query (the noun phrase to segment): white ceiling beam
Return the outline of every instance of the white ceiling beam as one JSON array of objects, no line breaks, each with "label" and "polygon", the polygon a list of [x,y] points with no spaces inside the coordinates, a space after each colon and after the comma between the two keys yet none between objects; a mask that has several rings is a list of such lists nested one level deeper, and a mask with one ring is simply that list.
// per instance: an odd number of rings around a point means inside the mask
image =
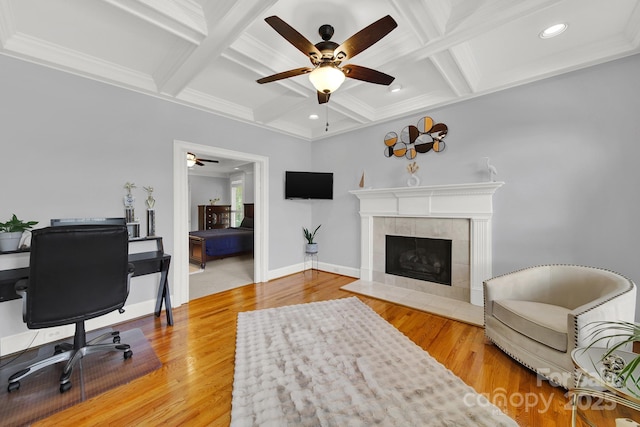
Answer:
[{"label": "white ceiling beam", "polygon": [[463,73],[459,65],[449,50],[437,53],[429,58],[446,82],[456,95],[461,96],[469,93],[473,90],[466,77],[469,73]]},{"label": "white ceiling beam", "polygon": [[154,93],[157,88],[155,83],[150,75],[92,56],[80,53],[78,51],[21,33],[17,33],[7,41],[5,48],[8,52],[15,53],[17,57],[32,58],[37,58],[39,63],[54,67],[68,72],[103,81],[136,90],[145,90]]},{"label": "white ceiling beam", "polygon": [[163,82],[160,88],[161,93],[171,96],[176,96],[201,72],[212,59],[217,57],[256,19],[266,10],[274,4],[277,0],[237,0],[225,15],[210,18],[216,20],[208,22],[209,34],[203,41],[182,64],[175,73]]},{"label": "white ceiling beam", "polygon": [[288,113],[304,108],[310,104],[308,98],[301,98],[296,96],[286,95],[282,96],[274,97],[271,101],[256,108],[253,111],[254,120],[258,122],[258,123],[267,124],[277,120],[280,117]]},{"label": "white ceiling beam", "polygon": [[435,13],[436,5],[442,3],[438,0],[434,0],[430,3],[425,2],[400,0],[390,0],[393,6],[407,23],[408,22],[413,32],[419,39],[420,45],[424,45],[430,41],[441,37],[444,32],[444,28],[446,23],[441,14]]},{"label": "white ceiling beam", "polygon": [[[473,51],[472,50],[469,43],[465,42],[451,48],[447,51],[455,62],[460,73],[469,87],[470,91],[477,91],[482,77],[482,76]],[[431,55],[431,58],[439,56],[439,54]]]},{"label": "white ceiling beam", "polygon": [[0,46],[5,47],[7,42],[15,33],[14,21],[14,17],[9,0],[0,0]]},{"label": "white ceiling beam", "polygon": [[483,76],[479,83],[477,90],[482,94],[493,92],[537,80],[584,68],[638,53],[640,49],[636,46],[635,50],[630,50],[631,42],[620,33],[607,39],[603,39],[585,46],[573,47],[568,51],[560,52],[547,56],[544,61],[535,61],[521,64],[520,66],[489,74]]},{"label": "white ceiling beam", "polygon": [[194,107],[216,112],[222,116],[229,117],[246,121],[253,121],[253,114],[250,108],[219,98],[203,92],[187,88],[180,93],[176,98]]},{"label": "white ceiling beam", "polygon": [[640,4],[637,4],[632,13],[627,24],[625,29],[625,33],[633,45],[637,48],[640,46]]},{"label": "white ceiling beam", "polygon": [[510,22],[538,12],[543,8],[549,7],[557,4],[559,0],[543,0],[523,2],[508,1],[500,8],[496,7],[503,2],[490,3],[491,7],[482,8],[482,13],[478,12],[481,16],[486,17],[485,19],[479,19],[474,15],[474,19],[464,22],[464,25],[460,24],[450,33],[445,34],[445,36],[431,41],[425,45],[415,50],[412,54],[417,60],[424,59],[439,52],[447,50],[456,45],[466,42],[479,36],[493,29]]},{"label": "white ceiling beam", "polygon": [[175,35],[196,45],[204,39],[208,32],[204,13],[199,4],[191,0],[102,0],[149,23]]},{"label": "white ceiling beam", "polygon": [[[299,68],[301,63],[294,63],[287,57],[278,52],[274,51],[269,47],[260,41],[246,35],[242,35],[231,47],[224,52],[221,56],[237,64],[254,72],[257,79],[289,69]],[[284,79],[267,84],[280,85],[302,96],[306,97],[310,96],[310,91],[315,95],[310,86],[305,86],[293,79]],[[276,62],[285,64],[284,68],[279,70],[275,70],[265,65],[274,56],[280,56]]]},{"label": "white ceiling beam", "polygon": [[370,105],[363,102],[358,98],[346,92],[341,92],[338,97],[334,95],[330,100],[331,106],[332,109],[360,124],[369,123],[375,119],[375,111]]}]

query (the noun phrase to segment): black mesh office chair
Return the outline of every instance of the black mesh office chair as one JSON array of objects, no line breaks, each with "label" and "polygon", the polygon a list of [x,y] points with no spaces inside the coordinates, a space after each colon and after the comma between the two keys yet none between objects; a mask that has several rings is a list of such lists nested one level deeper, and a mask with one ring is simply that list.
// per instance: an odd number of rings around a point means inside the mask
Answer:
[{"label": "black mesh office chair", "polygon": [[[128,263],[128,234],[126,226],[110,226],[76,225],[44,228],[33,231],[31,246],[29,279],[16,283],[16,290],[23,298],[23,318],[29,329],[37,329],[76,323],[73,344],[67,343],[56,346],[54,355],[13,374],[9,379],[8,392],[19,389],[21,380],[31,374],[50,365],[66,361],[60,380],[60,393],[71,389],[70,378],[74,364],[87,354],[105,351],[118,351],[123,353],[126,360],[133,355],[128,344],[121,344],[119,332],[110,332],[87,342],[84,321],[117,310],[122,310],[129,292],[129,280],[133,273],[133,265]],[[108,339],[112,342],[99,344]]]}]

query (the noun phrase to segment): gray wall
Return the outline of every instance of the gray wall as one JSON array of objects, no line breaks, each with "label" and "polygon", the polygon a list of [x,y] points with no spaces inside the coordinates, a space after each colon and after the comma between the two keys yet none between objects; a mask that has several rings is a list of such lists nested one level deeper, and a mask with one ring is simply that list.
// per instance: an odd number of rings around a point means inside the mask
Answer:
[{"label": "gray wall", "polygon": [[[4,221],[14,213],[22,219],[40,221],[38,227],[48,225],[50,218],[112,216],[123,216],[124,183],[128,181],[136,183],[136,215],[143,217],[145,195],[142,186],[153,186],[156,203],[156,234],[164,237],[165,250],[173,254],[173,143],[175,139],[205,145],[214,145],[236,151],[256,154],[269,157],[269,177],[272,187],[269,192],[270,219],[269,270],[290,266],[300,258],[301,227],[306,226],[311,214],[311,205],[292,205],[284,202],[282,181],[285,169],[310,167],[310,143],[257,127],[112,86],[5,56],[0,55],[0,218]],[[20,318],[19,301],[0,303],[0,338],[25,330]],[[133,285],[128,304],[153,299],[155,291],[151,288],[143,290]]]},{"label": "gray wall", "polygon": [[[507,183],[495,193],[493,231],[493,272],[497,275],[528,266],[545,263],[572,263],[602,267],[618,271],[640,284],[639,240],[640,184],[640,121],[637,116],[640,111],[640,54],[627,58],[423,113],[448,125],[447,148],[441,153],[418,154],[417,161],[422,184],[466,183],[487,180],[482,157],[488,156],[499,171],[497,179]],[[314,202],[312,223],[323,223],[319,241],[322,245],[321,262],[359,266],[358,207],[357,199],[346,191],[356,189],[362,170],[366,172],[366,185],[377,188],[406,186],[408,160],[383,157],[383,138],[388,131],[400,132],[405,125],[416,124],[421,115],[415,115],[313,143],[314,169],[335,171],[335,199],[332,203]]]},{"label": "gray wall", "polygon": [[137,214],[143,213],[145,194],[141,186],[153,185],[156,202],[157,234],[164,236],[167,252],[173,249],[173,181],[172,152],[174,139],[224,148],[269,157],[270,189],[270,243],[269,270],[288,266],[293,255],[299,256],[300,229],[311,216],[311,205],[293,205],[284,201],[283,188],[284,170],[295,168],[311,168],[310,143],[255,126],[217,116],[152,97],[0,55],[0,123],[2,196],[0,218],[9,218],[14,211],[21,218],[40,221],[40,225],[47,225],[50,218],[75,216],[123,216],[124,182],[136,182]]},{"label": "gray wall", "polygon": [[[122,215],[123,183],[136,182],[137,211],[144,210],[142,186],[153,185],[156,202],[157,234],[165,237],[165,250],[173,252],[173,218],[172,143],[176,139],[269,157],[269,270],[276,270],[301,262],[301,228],[323,224],[318,236],[321,262],[354,268],[359,266],[359,229],[357,199],[346,192],[355,188],[364,169],[367,187],[406,186],[406,160],[383,157],[383,136],[389,131],[399,132],[406,125],[415,124],[422,114],[382,123],[365,129],[311,143],[158,99],[0,55],[0,175],[2,179],[0,213],[3,220],[13,213],[24,219],[40,221],[43,226],[53,217]],[[423,184],[477,182],[485,179],[482,156],[490,156],[506,185],[497,191],[494,201],[494,274],[498,274],[531,265],[550,262],[589,264],[616,270],[640,282],[636,243],[640,236],[637,220],[640,146],[638,142],[640,101],[639,55],[424,113],[449,126],[446,152],[421,154],[417,159]],[[284,201],[284,170],[334,171],[334,201]],[[0,337],[14,331],[5,314],[8,302],[0,305]]]}]

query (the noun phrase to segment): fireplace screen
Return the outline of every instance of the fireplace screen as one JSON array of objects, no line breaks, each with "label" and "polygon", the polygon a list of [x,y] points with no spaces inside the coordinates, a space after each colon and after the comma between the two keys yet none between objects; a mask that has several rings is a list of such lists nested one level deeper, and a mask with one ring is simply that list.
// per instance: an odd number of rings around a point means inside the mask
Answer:
[{"label": "fireplace screen", "polygon": [[451,275],[452,241],[445,239],[424,238],[386,235],[386,258],[385,273],[417,279],[451,286]]}]

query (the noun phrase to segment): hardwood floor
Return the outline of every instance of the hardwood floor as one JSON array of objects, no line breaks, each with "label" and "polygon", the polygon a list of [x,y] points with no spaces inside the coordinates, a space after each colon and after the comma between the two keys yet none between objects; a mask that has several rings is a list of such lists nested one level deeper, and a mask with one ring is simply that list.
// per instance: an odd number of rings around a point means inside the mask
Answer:
[{"label": "hardwood floor", "polygon": [[[300,273],[266,283],[250,285],[194,300],[174,310],[175,327],[167,327],[163,318],[146,317],[119,325],[120,331],[139,327],[151,343],[163,365],[159,370],[38,422],[34,426],[137,425],[154,425],[225,426],[229,424],[234,366],[236,316],[239,312],[323,300],[348,297],[354,294],[338,289],[354,279],[329,273],[321,272],[313,276]],[[366,297],[358,297],[471,386],[523,426],[570,426],[570,406],[564,390],[538,380],[533,373],[518,364],[485,340],[482,328]],[[614,419],[618,417],[639,417],[634,411],[619,407],[614,410],[588,410],[596,425],[615,425]],[[606,403],[592,402],[596,405],[608,407]]]}]

